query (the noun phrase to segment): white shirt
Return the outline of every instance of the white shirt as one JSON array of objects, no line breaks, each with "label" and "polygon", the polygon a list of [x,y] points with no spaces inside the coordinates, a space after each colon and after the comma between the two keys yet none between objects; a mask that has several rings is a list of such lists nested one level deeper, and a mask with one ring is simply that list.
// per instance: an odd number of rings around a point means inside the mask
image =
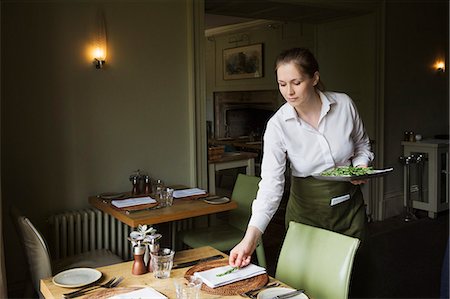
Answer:
[{"label": "white shirt", "polygon": [[374,156],[370,149],[370,142],[354,103],[347,94],[332,92],[319,93],[322,104],[321,111],[317,130],[299,118],[294,108],[290,104],[286,103],[274,114],[268,122],[264,136],[264,143],[261,175],[261,179],[257,196],[252,205],[252,215],[248,224],[256,227],[263,233],[279,205],[284,191],[286,159],[289,159],[293,177],[306,177],[337,166],[360,165],[370,165]]}]

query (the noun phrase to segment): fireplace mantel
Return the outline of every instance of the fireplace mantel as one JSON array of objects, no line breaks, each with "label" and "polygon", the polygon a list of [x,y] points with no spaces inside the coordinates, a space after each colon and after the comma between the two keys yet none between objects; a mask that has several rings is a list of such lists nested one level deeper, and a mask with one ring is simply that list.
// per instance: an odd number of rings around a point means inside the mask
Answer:
[{"label": "fireplace mantel", "polygon": [[[265,123],[267,120],[266,118],[277,110],[280,105],[279,94],[278,90],[265,90],[261,91],[241,91],[219,92],[214,92],[214,134],[215,138],[239,137],[241,135],[249,135],[248,128],[229,127],[232,126],[239,126],[239,122],[227,123],[227,115],[234,112],[241,112],[236,116],[248,119],[243,119],[241,123],[252,123],[258,126],[261,122]],[[244,113],[247,109],[248,113]],[[251,116],[246,115],[251,113]],[[254,128],[255,130],[260,128]],[[230,115],[228,117],[230,120]]]}]

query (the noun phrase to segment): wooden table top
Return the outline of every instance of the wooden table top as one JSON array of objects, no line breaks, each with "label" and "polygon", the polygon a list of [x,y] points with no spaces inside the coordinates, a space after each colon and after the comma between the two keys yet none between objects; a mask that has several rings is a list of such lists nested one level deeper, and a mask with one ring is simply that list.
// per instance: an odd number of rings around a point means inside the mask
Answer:
[{"label": "wooden table top", "polygon": [[239,152],[235,151],[237,152],[225,152],[221,158],[213,160],[209,160],[208,163],[221,163],[233,161],[246,160],[254,158],[255,158],[259,155],[257,153],[249,152]]},{"label": "wooden table top", "polygon": [[242,148],[247,149],[251,149],[261,151],[262,149],[262,142],[260,141],[255,141],[253,142],[235,142],[234,141],[233,146]]},{"label": "wooden table top", "polygon": [[208,215],[231,210],[237,208],[237,204],[234,200],[224,204],[209,204],[200,199],[192,199],[186,198],[174,199],[173,206],[156,209],[137,211],[132,212],[128,214],[124,211],[116,208],[112,206],[109,200],[104,200],[95,196],[91,196],[89,199],[89,203],[96,208],[116,218],[120,221],[132,227],[136,227],[140,224],[144,224],[151,225],[168,222],[192,218],[194,217]]},{"label": "wooden table top", "polygon": [[[103,273],[102,281],[106,281],[113,277],[123,276],[124,278],[123,282],[119,285],[120,288],[133,287],[150,287],[170,298],[176,298],[176,294],[174,284],[174,279],[182,277],[190,267],[175,269],[171,271],[171,277],[167,279],[158,279],[153,276],[153,273],[148,273],[136,276],[131,274],[132,265],[132,261],[112,265],[98,268],[99,271]],[[175,253],[174,262],[177,263],[195,260],[220,254],[226,257],[228,256],[211,247],[207,246],[194,249],[186,250]],[[57,286],[52,283],[52,278],[48,278],[40,280],[40,289],[45,298],[49,299],[54,298],[62,298],[62,294],[74,290]],[[223,298],[223,296],[213,295],[203,292],[202,291],[199,298]],[[239,296],[227,296],[226,298],[234,299],[235,298],[243,298]]]}]

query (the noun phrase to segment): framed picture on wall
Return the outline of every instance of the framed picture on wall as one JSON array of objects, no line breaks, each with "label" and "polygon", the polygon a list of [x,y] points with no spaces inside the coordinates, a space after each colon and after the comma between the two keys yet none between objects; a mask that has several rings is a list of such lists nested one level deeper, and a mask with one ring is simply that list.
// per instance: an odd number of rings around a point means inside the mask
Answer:
[{"label": "framed picture on wall", "polygon": [[263,50],[262,44],[256,44],[252,45],[233,48],[225,49],[223,51],[223,79],[226,80],[240,79],[257,78],[263,77]]}]

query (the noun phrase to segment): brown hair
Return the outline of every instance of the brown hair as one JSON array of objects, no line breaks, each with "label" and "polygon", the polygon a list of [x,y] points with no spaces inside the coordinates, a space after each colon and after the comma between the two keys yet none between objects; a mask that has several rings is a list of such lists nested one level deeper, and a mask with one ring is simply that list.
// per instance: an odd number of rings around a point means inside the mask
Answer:
[{"label": "brown hair", "polygon": [[[317,73],[319,70],[319,66],[317,61],[312,53],[308,49],[304,48],[294,48],[285,50],[278,55],[275,62],[275,75],[277,70],[280,65],[289,63],[293,62],[298,68],[300,72],[306,74],[312,78],[317,70]],[[323,91],[326,89],[319,76],[319,80],[316,86],[317,90]]]}]

